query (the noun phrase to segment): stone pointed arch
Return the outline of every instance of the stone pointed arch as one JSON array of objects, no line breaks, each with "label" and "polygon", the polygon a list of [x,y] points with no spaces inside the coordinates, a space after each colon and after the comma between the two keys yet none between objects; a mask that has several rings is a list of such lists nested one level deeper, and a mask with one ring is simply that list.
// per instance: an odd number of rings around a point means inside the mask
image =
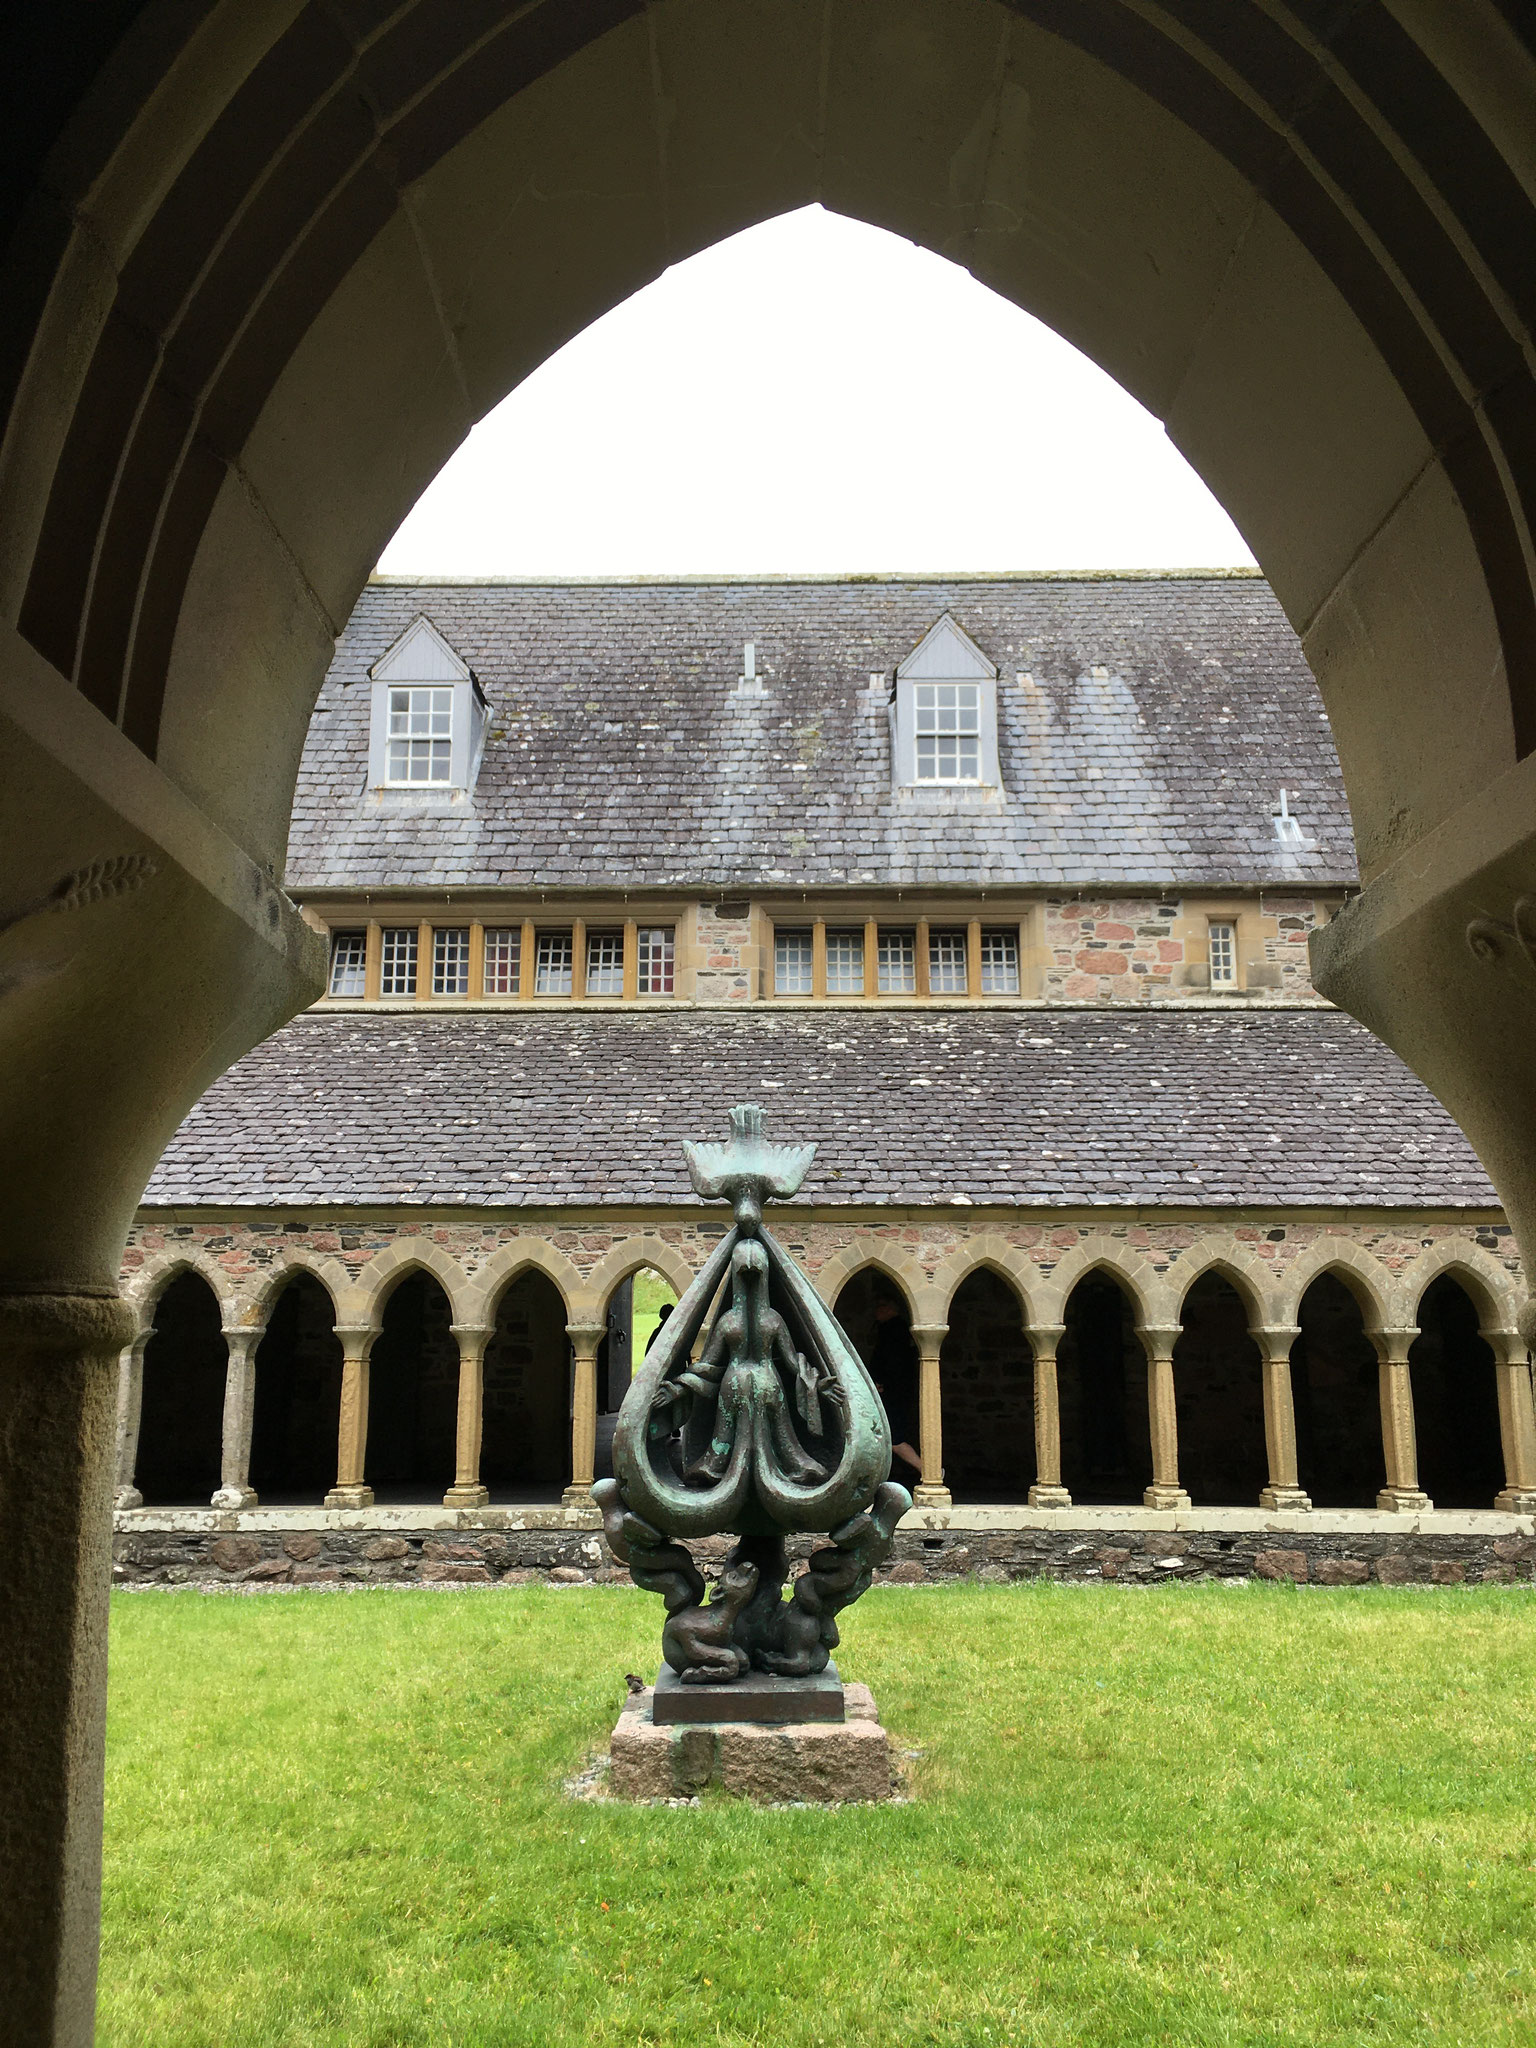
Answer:
[{"label": "stone pointed arch", "polygon": [[348,1287],[345,1298],[336,1302],[338,1325],[381,1329],[385,1304],[399,1282],[413,1271],[425,1271],[439,1282],[449,1302],[453,1323],[473,1322],[474,1289],[461,1267],[441,1246],[421,1236],[389,1245],[374,1256]]},{"label": "stone pointed arch", "polygon": [[1276,1326],[1299,1325],[1300,1306],[1314,1280],[1331,1273],[1352,1295],[1360,1312],[1363,1327],[1368,1335],[1381,1331],[1393,1321],[1396,1280],[1383,1263],[1357,1243],[1341,1237],[1327,1237],[1307,1247],[1278,1277]]},{"label": "stone pointed arch", "polygon": [[921,1324],[929,1296],[927,1278],[917,1261],[884,1239],[859,1233],[812,1276],[826,1307],[835,1311],[836,1299],[848,1281],[865,1268],[877,1270],[897,1288],[907,1305],[914,1324]]},{"label": "stone pointed arch", "polygon": [[540,1235],[520,1236],[499,1247],[474,1275],[463,1320],[484,1326],[494,1325],[499,1301],[506,1288],[526,1270],[538,1271],[554,1285],[561,1297],[568,1323],[583,1320],[588,1285],[570,1259]]},{"label": "stone pointed arch", "polygon": [[1483,1333],[1517,1330],[1525,1290],[1494,1255],[1464,1239],[1443,1239],[1425,1248],[1398,1277],[1397,1327],[1410,1330],[1417,1327],[1423,1295],[1435,1280],[1448,1274],[1462,1285],[1476,1306]]},{"label": "stone pointed arch", "polygon": [[612,1289],[634,1274],[647,1268],[661,1274],[681,1297],[697,1272],[680,1249],[655,1236],[635,1235],[614,1246],[584,1280],[579,1311],[573,1304],[573,1320],[601,1321],[605,1314]]},{"label": "stone pointed arch", "polygon": [[999,1232],[986,1231],[967,1238],[941,1262],[925,1286],[920,1321],[932,1324],[947,1323],[949,1308],[958,1290],[973,1273],[985,1269],[997,1274],[1019,1300],[1022,1321],[1027,1331],[1031,1323],[1034,1299],[1041,1291],[1040,1271],[1020,1249]]},{"label": "stone pointed arch", "polygon": [[334,1257],[296,1248],[285,1253],[276,1265],[260,1274],[242,1291],[239,1321],[243,1327],[264,1327],[282,1294],[293,1279],[307,1274],[324,1288],[330,1299],[335,1320],[340,1321],[342,1306],[354,1284],[345,1267]]},{"label": "stone pointed arch", "polygon": [[141,1331],[150,1327],[156,1305],[169,1285],[183,1273],[194,1273],[208,1284],[217,1302],[223,1327],[233,1328],[248,1320],[241,1312],[241,1303],[226,1274],[204,1254],[195,1250],[172,1249],[155,1255],[144,1264],[123,1289],[124,1296],[134,1305]]},{"label": "stone pointed arch", "polygon": [[1162,1279],[1154,1321],[1161,1325],[1174,1328],[1180,1321],[1183,1304],[1192,1286],[1208,1272],[1217,1272],[1233,1286],[1247,1309],[1250,1329],[1269,1326],[1276,1318],[1275,1274],[1269,1265],[1239,1243],[1231,1233],[1209,1232],[1179,1253]]},{"label": "stone pointed arch", "polygon": [[1154,1306],[1158,1300],[1159,1278],[1147,1257],[1115,1239],[1095,1234],[1085,1238],[1069,1250],[1036,1288],[1036,1313],[1042,1324],[1062,1324],[1065,1308],[1075,1287],[1093,1272],[1102,1271],[1130,1297],[1139,1327],[1155,1320]]}]

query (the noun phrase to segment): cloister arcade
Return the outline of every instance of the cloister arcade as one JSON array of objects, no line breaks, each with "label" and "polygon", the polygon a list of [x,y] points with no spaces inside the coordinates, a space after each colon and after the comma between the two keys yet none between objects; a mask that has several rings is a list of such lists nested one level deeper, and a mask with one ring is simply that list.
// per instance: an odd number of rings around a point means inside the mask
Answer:
[{"label": "cloister arcade", "polygon": [[[972,1505],[1428,1509],[1536,1509],[1536,1434],[1527,1346],[1515,1325],[1520,1300],[1506,1268],[1471,1244],[1432,1247],[1398,1273],[1347,1242],[1272,1273],[1234,1238],[1212,1234],[1163,1271],[1119,1245],[1079,1246],[1048,1273],[1005,1242],[977,1241],[936,1268],[857,1240],[821,1266],[816,1282],[868,1359],[880,1300],[889,1301],[912,1356],[922,1473],[914,1492],[920,1509]],[[287,1264],[248,1293],[201,1253],[150,1260],[128,1290],[139,1327],[120,1362],[117,1506],[330,1506],[587,1502],[632,1365],[616,1348],[627,1341],[629,1288],[647,1270],[680,1294],[693,1272],[676,1248],[644,1236],[618,1244],[585,1275],[543,1240],[514,1241],[473,1274],[427,1240],[393,1246],[352,1278],[337,1263]]]}]

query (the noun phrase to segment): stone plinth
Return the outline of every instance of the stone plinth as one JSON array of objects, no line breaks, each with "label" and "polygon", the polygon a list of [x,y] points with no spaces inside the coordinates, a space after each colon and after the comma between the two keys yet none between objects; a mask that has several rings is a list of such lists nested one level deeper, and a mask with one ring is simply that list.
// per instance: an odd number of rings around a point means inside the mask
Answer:
[{"label": "stone plinth", "polygon": [[721,1722],[746,1722],[779,1725],[804,1722],[841,1723],[845,1720],[845,1689],[833,1664],[820,1673],[804,1677],[786,1677],[751,1670],[728,1684],[685,1684],[669,1664],[662,1664],[654,1690],[653,1718],[657,1726]]},{"label": "stone plinth", "polygon": [[870,1801],[889,1799],[893,1791],[888,1741],[867,1685],[851,1684],[843,1688],[846,1720],[782,1723],[727,1721],[660,1724],[655,1720],[653,1687],[629,1698],[613,1731],[610,1750],[610,1791],[615,1798],[636,1801],[687,1797],[711,1786],[761,1803]]}]

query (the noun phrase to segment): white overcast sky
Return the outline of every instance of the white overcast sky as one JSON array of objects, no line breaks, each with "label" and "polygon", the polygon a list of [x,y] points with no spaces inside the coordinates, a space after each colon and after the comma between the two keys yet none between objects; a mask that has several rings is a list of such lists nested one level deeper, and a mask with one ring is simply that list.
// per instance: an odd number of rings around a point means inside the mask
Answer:
[{"label": "white overcast sky", "polygon": [[812,207],[754,227],[677,266],[569,342],[480,423],[414,508],[378,564],[384,573],[514,576],[1229,566],[1253,561],[1237,530],[1149,413],[1068,343],[947,261],[883,231]]}]

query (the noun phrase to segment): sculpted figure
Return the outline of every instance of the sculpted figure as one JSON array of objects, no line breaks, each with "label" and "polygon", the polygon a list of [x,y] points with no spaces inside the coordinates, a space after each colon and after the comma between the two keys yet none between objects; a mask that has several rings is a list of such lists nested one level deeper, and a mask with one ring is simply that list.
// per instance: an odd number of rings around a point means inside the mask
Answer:
[{"label": "sculpted figure", "polygon": [[[816,1148],[771,1146],[763,1139],[761,1112],[750,1104],[731,1111],[731,1143],[684,1147],[697,1192],[731,1200],[736,1220],[647,1352],[622,1406],[613,1443],[615,1477],[593,1487],[610,1547],[640,1585],[661,1592],[669,1612],[662,1645],[667,1662],[688,1682],[722,1682],[750,1667],[799,1676],[824,1669],[839,1637],[834,1615],[865,1591],[911,1498],[889,1479],[892,1443],[880,1399],[858,1354],[808,1281],[763,1225],[763,1202],[797,1192]],[[739,1536],[714,1600],[704,1603],[702,1579],[680,1539],[725,1532]],[[786,1532],[833,1531],[785,1601]]]}]

